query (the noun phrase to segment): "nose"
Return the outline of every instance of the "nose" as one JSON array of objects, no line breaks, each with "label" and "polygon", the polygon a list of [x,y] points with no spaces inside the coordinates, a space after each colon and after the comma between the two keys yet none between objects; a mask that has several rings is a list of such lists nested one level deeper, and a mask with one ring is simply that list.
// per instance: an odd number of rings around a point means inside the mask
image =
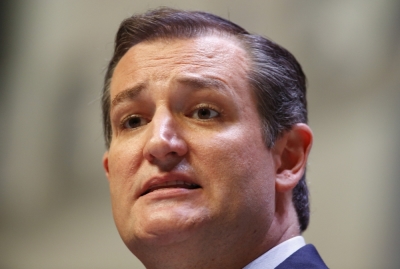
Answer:
[{"label": "nose", "polygon": [[180,135],[181,130],[179,129],[179,125],[170,111],[166,108],[162,108],[157,110],[150,123],[149,134],[143,150],[144,157],[151,163],[157,165],[162,170],[170,170],[178,164],[186,153],[188,149],[185,140]]}]

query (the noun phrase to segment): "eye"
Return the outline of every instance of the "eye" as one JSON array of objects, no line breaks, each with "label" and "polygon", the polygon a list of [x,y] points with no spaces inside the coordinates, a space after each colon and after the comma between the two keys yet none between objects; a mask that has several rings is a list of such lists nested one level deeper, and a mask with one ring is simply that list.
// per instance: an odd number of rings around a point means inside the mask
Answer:
[{"label": "eye", "polygon": [[149,121],[141,117],[137,116],[130,116],[124,120],[121,125],[125,129],[134,129],[144,125],[148,123]]},{"label": "eye", "polygon": [[196,119],[209,119],[214,118],[218,116],[219,116],[219,112],[216,111],[216,110],[206,107],[202,107],[197,109],[192,113],[192,117]]}]

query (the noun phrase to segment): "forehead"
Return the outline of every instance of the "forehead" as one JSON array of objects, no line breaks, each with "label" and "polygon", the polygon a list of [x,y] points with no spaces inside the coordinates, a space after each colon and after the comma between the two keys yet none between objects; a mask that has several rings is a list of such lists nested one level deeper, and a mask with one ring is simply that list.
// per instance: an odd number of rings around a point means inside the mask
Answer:
[{"label": "forehead", "polygon": [[111,96],[115,95],[119,88],[128,86],[127,83],[139,82],[146,83],[150,80],[155,81],[172,80],[178,76],[191,75],[214,77],[224,83],[234,83],[238,81],[244,82],[246,80],[249,63],[246,51],[241,47],[239,42],[232,37],[225,37],[213,35],[187,39],[160,39],[142,42],[132,47],[128,51],[121,59],[115,68],[111,82]]}]

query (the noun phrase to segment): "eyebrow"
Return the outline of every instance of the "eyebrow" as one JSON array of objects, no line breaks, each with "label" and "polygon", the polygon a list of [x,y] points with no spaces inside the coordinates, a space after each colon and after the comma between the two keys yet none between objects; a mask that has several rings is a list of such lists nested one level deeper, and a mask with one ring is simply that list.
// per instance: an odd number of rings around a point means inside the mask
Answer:
[{"label": "eyebrow", "polygon": [[111,103],[111,107],[113,108],[114,107],[120,103],[124,102],[126,100],[131,100],[138,96],[146,87],[147,86],[143,83],[141,83],[125,90],[117,94],[114,98]]},{"label": "eyebrow", "polygon": [[[214,89],[221,92],[226,92],[226,85],[221,81],[217,79],[209,78],[205,78],[193,76],[186,76],[177,78],[177,82],[189,86],[192,90],[196,91],[204,89]],[[147,89],[147,85],[145,83],[141,83],[125,90],[117,94],[114,98],[111,103],[111,109],[121,103],[127,100],[132,100],[136,98],[143,90]]]},{"label": "eyebrow", "polygon": [[194,90],[199,90],[207,88],[210,88],[218,90],[224,90],[226,89],[226,85],[221,81],[217,79],[209,78],[205,78],[193,76],[184,76],[186,77],[181,77],[177,78],[178,83],[180,83],[189,86]]}]

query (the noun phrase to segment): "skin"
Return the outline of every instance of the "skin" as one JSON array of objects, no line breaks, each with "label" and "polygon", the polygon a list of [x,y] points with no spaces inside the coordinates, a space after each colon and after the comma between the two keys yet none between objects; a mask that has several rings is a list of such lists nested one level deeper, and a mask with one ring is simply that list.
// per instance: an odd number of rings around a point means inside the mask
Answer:
[{"label": "skin", "polygon": [[[126,53],[117,65],[112,78],[110,91],[112,103],[111,110],[112,138],[110,148],[104,155],[103,164],[109,181],[114,219],[119,232],[127,247],[149,268],[241,268],[275,245],[299,234],[297,219],[291,200],[291,192],[303,173],[313,136],[307,125],[299,124],[279,139],[271,151],[265,147],[254,97],[245,77],[250,63],[246,52],[235,40],[225,37],[211,35],[192,39],[157,40],[137,44]],[[175,184],[172,188],[161,187],[151,192],[147,191],[161,182]],[[189,189],[176,182],[176,180],[198,185],[196,189]]]}]

